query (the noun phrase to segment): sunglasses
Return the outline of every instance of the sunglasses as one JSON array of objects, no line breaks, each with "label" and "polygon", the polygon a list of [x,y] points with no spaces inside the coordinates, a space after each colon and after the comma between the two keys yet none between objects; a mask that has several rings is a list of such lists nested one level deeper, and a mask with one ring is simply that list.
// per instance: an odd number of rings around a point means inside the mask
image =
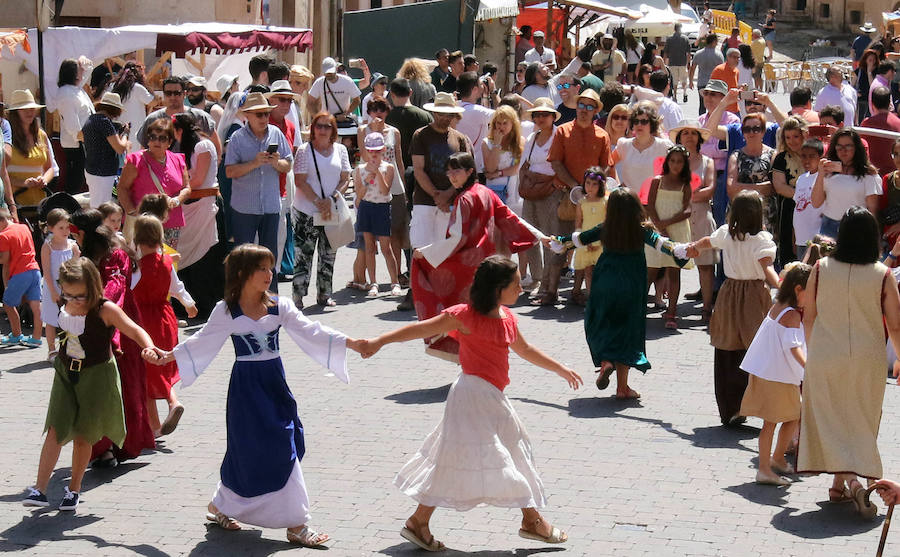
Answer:
[{"label": "sunglasses", "polygon": [[761,126],[744,126],[741,128],[743,133],[762,133],[765,129]]},{"label": "sunglasses", "polygon": [[628,120],[629,116],[626,114],[617,114],[610,117],[611,120],[617,120],[615,121],[622,120]]},{"label": "sunglasses", "polygon": [[327,129],[331,130],[332,128],[331,124],[325,123],[316,123],[314,127],[316,128],[314,129]]},{"label": "sunglasses", "polygon": [[592,111],[597,109],[597,106],[593,104],[578,103],[577,105],[577,109]]},{"label": "sunglasses", "polygon": [[165,96],[179,96],[184,94],[184,90],[173,90],[169,89],[171,90],[165,90],[163,91]]},{"label": "sunglasses", "polygon": [[643,118],[645,119],[635,119],[631,122],[633,126],[642,125],[649,125],[650,123],[650,119]]},{"label": "sunglasses", "polygon": [[147,134],[146,138],[148,142],[168,142],[172,139],[167,135]]},{"label": "sunglasses", "polygon": [[559,90],[568,89],[574,86],[570,83],[561,83],[556,85],[556,89]]}]

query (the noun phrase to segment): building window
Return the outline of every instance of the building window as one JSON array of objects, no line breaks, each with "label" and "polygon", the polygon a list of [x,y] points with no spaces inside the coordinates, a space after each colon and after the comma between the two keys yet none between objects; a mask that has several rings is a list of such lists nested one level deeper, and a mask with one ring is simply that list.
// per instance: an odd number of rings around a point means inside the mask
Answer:
[{"label": "building window", "polygon": [[830,4],[826,3],[822,3],[821,5],[820,3],[820,17],[826,19],[830,18]]},{"label": "building window", "polygon": [[857,25],[862,24],[862,12],[858,10],[851,10],[849,13],[850,24]]},{"label": "building window", "polygon": [[382,6],[382,0],[370,0],[371,4],[370,6],[372,9],[381,8]]}]

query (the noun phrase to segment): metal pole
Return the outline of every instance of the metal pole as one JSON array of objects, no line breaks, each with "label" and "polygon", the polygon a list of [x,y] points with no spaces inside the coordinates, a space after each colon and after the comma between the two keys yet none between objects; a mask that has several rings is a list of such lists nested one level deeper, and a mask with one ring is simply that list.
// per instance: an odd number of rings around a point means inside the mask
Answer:
[{"label": "metal pole", "polygon": [[[43,33],[39,26],[37,29],[38,58],[39,74],[38,100],[39,104],[46,104],[45,101],[44,82],[45,72],[43,50]],[[46,110],[40,110],[40,115],[42,127],[46,127]]]}]

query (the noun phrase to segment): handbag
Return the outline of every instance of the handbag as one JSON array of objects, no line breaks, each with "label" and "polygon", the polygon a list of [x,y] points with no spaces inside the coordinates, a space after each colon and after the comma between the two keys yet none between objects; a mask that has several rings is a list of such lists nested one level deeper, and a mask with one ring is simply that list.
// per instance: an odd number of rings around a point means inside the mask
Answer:
[{"label": "handbag", "polygon": [[311,152],[323,199],[329,200],[331,204],[330,219],[323,219],[321,213],[317,211],[313,216],[313,226],[322,226],[331,246],[335,249],[346,245],[355,240],[354,222],[352,215],[343,196],[339,194],[336,199],[325,194],[314,148],[310,143],[309,148]]},{"label": "handbag", "polygon": [[532,200],[539,200],[544,199],[553,193],[554,189],[553,182],[554,176],[541,174],[530,171],[530,161],[536,142],[536,135],[526,161],[520,170],[519,175],[519,194],[523,199]]},{"label": "handbag", "polygon": [[571,200],[569,194],[563,196],[557,208],[557,217],[562,221],[574,221],[576,217],[576,206]]},{"label": "handbag", "polygon": [[[343,107],[340,103],[331,89],[327,79],[324,79],[324,86],[328,94],[330,95],[340,111],[334,116],[345,115],[346,113]],[[336,122],[339,128],[348,128],[355,127],[356,123],[352,120],[340,120]],[[326,111],[328,107],[328,96],[325,97]]]}]

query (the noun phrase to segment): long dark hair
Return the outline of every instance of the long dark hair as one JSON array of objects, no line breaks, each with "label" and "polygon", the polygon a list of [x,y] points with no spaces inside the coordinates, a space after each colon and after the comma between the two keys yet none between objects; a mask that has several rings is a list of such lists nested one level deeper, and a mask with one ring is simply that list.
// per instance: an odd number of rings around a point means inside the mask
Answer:
[{"label": "long dark hair", "polygon": [[750,45],[744,44],[737,46],[741,56],[741,60],[744,66],[748,69],[754,69],[756,65],[756,61],[753,55]]},{"label": "long dark hair", "polygon": [[145,85],[143,73],[138,65],[134,61],[130,61],[125,64],[123,69],[120,73],[112,89],[112,92],[119,94],[121,101],[124,103],[132,91],[134,84]]},{"label": "long dark hair", "polygon": [[476,166],[473,156],[466,152],[460,152],[450,156],[447,162],[447,168],[468,170],[472,170],[467,179],[466,182],[461,190],[465,190],[471,187],[477,180]]},{"label": "long dark hair", "polygon": [[755,235],[763,230],[763,205],[762,198],[759,193],[753,190],[744,190],[733,199],[728,215],[728,226],[729,234],[734,240],[743,241],[749,235]]},{"label": "long dark hair", "polygon": [[831,255],[835,260],[850,264],[870,264],[878,261],[879,249],[879,226],[877,220],[867,209],[857,206],[853,206],[846,211],[840,222],[835,250]]},{"label": "long dark hair", "polygon": [[540,64],[535,62],[530,64],[526,68],[524,78],[524,83],[525,87],[536,84],[536,76],[540,69]]},{"label": "long dark hair", "polygon": [[27,144],[26,132],[21,119],[20,110],[11,111],[11,116],[8,120],[11,126],[12,138],[12,146],[22,153],[27,154],[30,149],[36,145],[42,149],[46,149],[46,145],[41,144],[39,137],[40,128],[40,117],[35,117],[28,129],[35,143],[31,145]]},{"label": "long dark hair", "polygon": [[640,201],[634,192],[623,186],[614,189],[609,193],[607,203],[607,213],[602,235],[602,241],[604,250],[612,252],[631,252],[641,250],[644,244],[644,226],[650,226]]},{"label": "long dark hair", "polygon": [[854,144],[854,156],[852,162],[853,171],[852,175],[858,178],[873,174],[878,174],[878,170],[871,163],[858,133],[854,130],[845,126],[835,132],[830,141],[826,157],[830,160],[835,161],[841,161],[837,154],[837,143],[840,138],[844,136],[850,137]]},{"label": "long dark hair", "polygon": [[57,86],[60,87],[67,85],[77,85],[79,66],[77,60],[69,58],[62,61],[59,68]]},{"label": "long dark hair", "polygon": [[[255,273],[261,264],[266,264],[274,268],[275,258],[270,250],[262,246],[254,244],[242,244],[233,249],[225,259],[225,291],[224,300],[231,310],[239,305],[242,289],[251,276]],[[261,301],[268,306],[273,305],[269,292],[264,292]]]},{"label": "long dark hair", "polygon": [[690,164],[690,154],[684,146],[680,145],[675,145],[668,150],[664,160],[662,171],[664,176],[670,173],[669,161],[672,156],[677,154],[682,156],[684,163],[681,171],[678,177],[684,187],[684,185],[690,186],[692,175]]},{"label": "long dark hair", "polygon": [[493,255],[484,259],[476,270],[470,290],[470,304],[480,314],[487,315],[498,306],[501,291],[510,285],[515,277],[519,265],[503,255]]},{"label": "long dark hair", "polygon": [[80,246],[82,256],[86,257],[97,265],[114,250],[120,247],[112,230],[102,224],[103,216],[97,209],[88,209],[74,213],[71,218],[71,223],[77,227],[84,235]]},{"label": "long dark hair", "polygon": [[182,136],[179,144],[180,152],[184,154],[187,168],[191,170],[191,159],[196,145],[203,139],[199,133],[199,127],[195,117],[189,113],[180,113],[175,115],[172,126],[176,129],[181,130]]}]

